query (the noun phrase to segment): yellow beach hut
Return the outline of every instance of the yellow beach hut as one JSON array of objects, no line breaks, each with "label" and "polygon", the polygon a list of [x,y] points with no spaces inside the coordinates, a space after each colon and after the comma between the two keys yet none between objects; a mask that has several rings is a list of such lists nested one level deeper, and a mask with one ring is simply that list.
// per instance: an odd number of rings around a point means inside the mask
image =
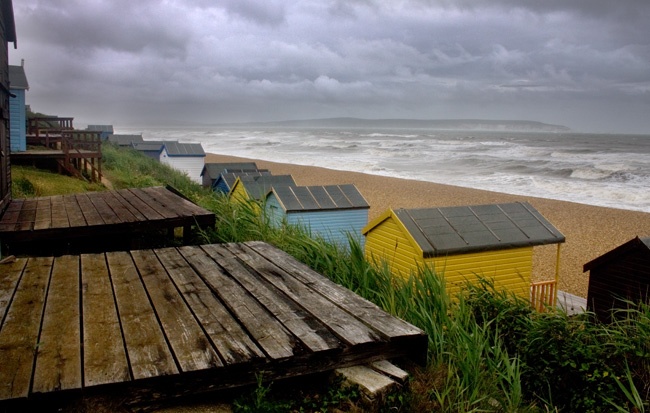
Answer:
[{"label": "yellow beach hut", "polygon": [[[280,187],[297,185],[291,175],[261,175],[259,176],[239,176],[237,177],[228,194],[230,200],[237,202],[247,202],[254,201],[263,202],[266,196],[272,187],[276,186]],[[261,212],[260,208],[256,206],[257,212]]]},{"label": "yellow beach hut", "polygon": [[448,291],[457,292],[466,281],[482,277],[493,280],[497,289],[511,291],[524,298],[530,298],[533,246],[558,243],[558,260],[555,264],[555,280],[543,284],[545,297],[540,298],[547,303],[554,305],[559,261],[559,246],[566,238],[532,206],[524,202],[502,204],[435,208],[389,210],[369,223],[362,231],[366,238],[365,247],[366,256],[375,262],[387,262],[394,274],[406,277],[425,266],[431,267],[446,279]]}]

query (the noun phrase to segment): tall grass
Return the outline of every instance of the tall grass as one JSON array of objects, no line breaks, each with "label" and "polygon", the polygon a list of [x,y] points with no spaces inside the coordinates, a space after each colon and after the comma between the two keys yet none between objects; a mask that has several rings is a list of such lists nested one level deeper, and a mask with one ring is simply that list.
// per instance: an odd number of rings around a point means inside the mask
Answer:
[{"label": "tall grass", "polygon": [[205,190],[182,175],[133,151],[124,151],[107,145],[104,149],[104,169],[116,186],[172,185],[193,201],[217,214],[216,227],[205,235],[208,242],[240,242],[250,240],[262,240],[275,245],[334,281],[375,303],[388,312],[416,325],[427,333],[429,341],[428,366],[415,374],[406,408],[411,411],[472,412],[568,411],[605,412],[615,408],[621,411],[645,411],[650,393],[650,308],[646,305],[635,306],[618,315],[613,325],[600,325],[589,313],[574,318],[554,309],[540,315],[532,311],[528,302],[507,292],[496,290],[488,279],[467,286],[459,295],[452,296],[447,292],[443,274],[436,273],[432,268],[424,267],[407,278],[394,277],[385,263],[367,261],[360,243],[350,236],[348,245],[331,244],[318,237],[313,237],[303,228],[285,225],[276,228],[268,224],[256,203],[232,203],[224,196]]}]

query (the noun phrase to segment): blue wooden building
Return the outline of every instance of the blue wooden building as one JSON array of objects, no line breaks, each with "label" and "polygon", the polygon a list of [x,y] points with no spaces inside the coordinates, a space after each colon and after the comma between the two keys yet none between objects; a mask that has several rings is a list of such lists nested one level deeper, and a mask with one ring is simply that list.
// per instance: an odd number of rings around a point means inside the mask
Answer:
[{"label": "blue wooden building", "polygon": [[232,163],[205,163],[202,172],[201,170],[202,185],[207,188],[214,187],[216,181],[222,173],[245,172],[251,172],[258,171],[258,168],[255,162],[236,162]]},{"label": "blue wooden building", "polygon": [[348,245],[348,236],[352,236],[363,245],[363,238],[361,232],[368,222],[369,205],[354,185],[348,184],[346,185],[311,186],[273,186],[271,190],[266,197],[265,212],[273,225],[279,226],[285,223],[305,227],[313,236],[320,236],[330,242],[345,246]]},{"label": "blue wooden building", "polygon": [[229,194],[238,177],[249,177],[268,176],[272,176],[271,172],[264,170],[258,171],[244,171],[225,173],[221,173],[212,185],[213,191],[225,194]]},{"label": "blue wooden building", "polygon": [[113,125],[88,125],[86,129],[87,131],[96,132],[100,134],[100,137],[102,141],[106,141],[113,135],[114,131]]},{"label": "blue wooden building", "polygon": [[10,109],[10,142],[11,152],[21,152],[26,151],[26,92],[29,88],[27,79],[23,65],[19,66],[9,65],[9,71],[10,97],[9,101]]}]

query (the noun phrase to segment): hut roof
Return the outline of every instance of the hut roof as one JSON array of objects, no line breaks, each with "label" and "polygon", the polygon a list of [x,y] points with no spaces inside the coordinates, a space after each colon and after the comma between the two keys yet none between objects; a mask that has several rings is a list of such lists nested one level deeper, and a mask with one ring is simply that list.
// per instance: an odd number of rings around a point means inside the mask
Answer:
[{"label": "hut roof", "polygon": [[273,192],[286,212],[327,210],[348,209],[366,209],[370,206],[354,185],[350,184],[344,185],[312,186],[274,186],[269,194]]},{"label": "hut roof", "polygon": [[583,265],[583,272],[589,271],[611,261],[619,258],[632,251],[643,251],[650,252],[650,237],[640,238],[638,236],[633,239],[617,247],[602,255]]},{"label": "hut roof", "polygon": [[10,89],[21,89],[28,90],[29,86],[25,72],[23,66],[8,65],[9,73],[9,83]]},{"label": "hut roof", "polygon": [[425,258],[446,255],[558,243],[565,242],[565,237],[533,207],[524,201],[514,203],[434,208],[410,209],[401,209],[384,214],[366,226],[363,231],[364,235],[391,215],[396,216],[417,243],[422,250]]},{"label": "hut roof", "polygon": [[164,141],[164,146],[166,150],[168,155],[172,157],[184,156],[199,157],[205,157],[205,153],[200,143],[182,143],[175,141]]},{"label": "hut roof", "polygon": [[259,170],[257,171],[242,171],[227,173],[222,173],[219,179],[223,180],[229,188],[233,186],[236,181],[238,177],[252,177],[265,176],[269,176],[272,174],[267,170]]},{"label": "hut roof", "polygon": [[138,142],[132,141],[131,145],[132,145],[134,149],[141,151],[158,151],[158,152],[162,151],[163,147],[166,143],[163,141],[146,141],[142,140],[144,141]]},{"label": "hut roof", "polygon": [[144,141],[142,135],[128,134],[113,134],[108,137],[108,141],[116,144],[119,146],[129,146],[133,143],[143,143]]},{"label": "hut roof", "polygon": [[259,200],[263,199],[272,187],[278,187],[296,185],[292,175],[261,175],[259,176],[241,176],[237,178],[244,186],[249,196],[255,199]]},{"label": "hut roof", "polygon": [[4,40],[7,42],[14,42],[14,48],[18,47],[17,46],[17,40],[15,23],[12,0],[8,0],[0,2],[0,7],[2,8],[2,12],[4,32]]},{"label": "hut roof", "polygon": [[86,129],[87,131],[100,132],[107,132],[112,134],[114,131],[113,125],[88,125]]},{"label": "hut roof", "polygon": [[207,175],[210,179],[218,179],[222,173],[226,173],[238,171],[256,171],[258,170],[257,166],[255,162],[239,162],[235,163],[206,163],[201,173],[201,176]]}]

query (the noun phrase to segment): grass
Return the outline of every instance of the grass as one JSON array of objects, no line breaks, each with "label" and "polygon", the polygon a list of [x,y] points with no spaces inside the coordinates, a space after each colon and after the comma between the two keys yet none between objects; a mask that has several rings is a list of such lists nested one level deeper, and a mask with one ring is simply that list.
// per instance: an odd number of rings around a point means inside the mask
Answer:
[{"label": "grass", "polygon": [[[387,399],[380,411],[499,412],[537,412],[560,411],[573,412],[646,411],[650,397],[650,306],[629,304],[631,309],[617,313],[613,325],[603,325],[596,322],[591,314],[571,317],[556,309],[540,314],[532,311],[528,302],[507,292],[496,290],[489,280],[467,285],[462,293],[453,297],[448,294],[442,275],[426,267],[407,279],[393,277],[385,263],[367,261],[359,244],[351,236],[349,246],[330,245],[325,240],[311,237],[304,229],[290,226],[272,228],[252,203],[236,204],[192,182],[182,174],[137,153],[105,145],[103,170],[116,188],[157,185],[171,185],[198,204],[217,213],[217,226],[203,234],[204,242],[240,242],[250,240],[262,240],[277,246],[329,278],[373,302],[385,310],[423,329],[429,337],[428,364],[424,367],[408,365],[412,378],[403,390]],[[279,385],[266,383],[261,382],[236,402],[237,411],[327,411],[336,408],[340,411],[359,411],[353,396],[326,396],[340,394],[336,384],[323,392],[295,393]],[[30,174],[21,177],[14,172],[14,183],[18,176],[20,190],[31,192],[30,185],[37,187]],[[306,402],[313,399],[330,400],[331,405]]]}]

